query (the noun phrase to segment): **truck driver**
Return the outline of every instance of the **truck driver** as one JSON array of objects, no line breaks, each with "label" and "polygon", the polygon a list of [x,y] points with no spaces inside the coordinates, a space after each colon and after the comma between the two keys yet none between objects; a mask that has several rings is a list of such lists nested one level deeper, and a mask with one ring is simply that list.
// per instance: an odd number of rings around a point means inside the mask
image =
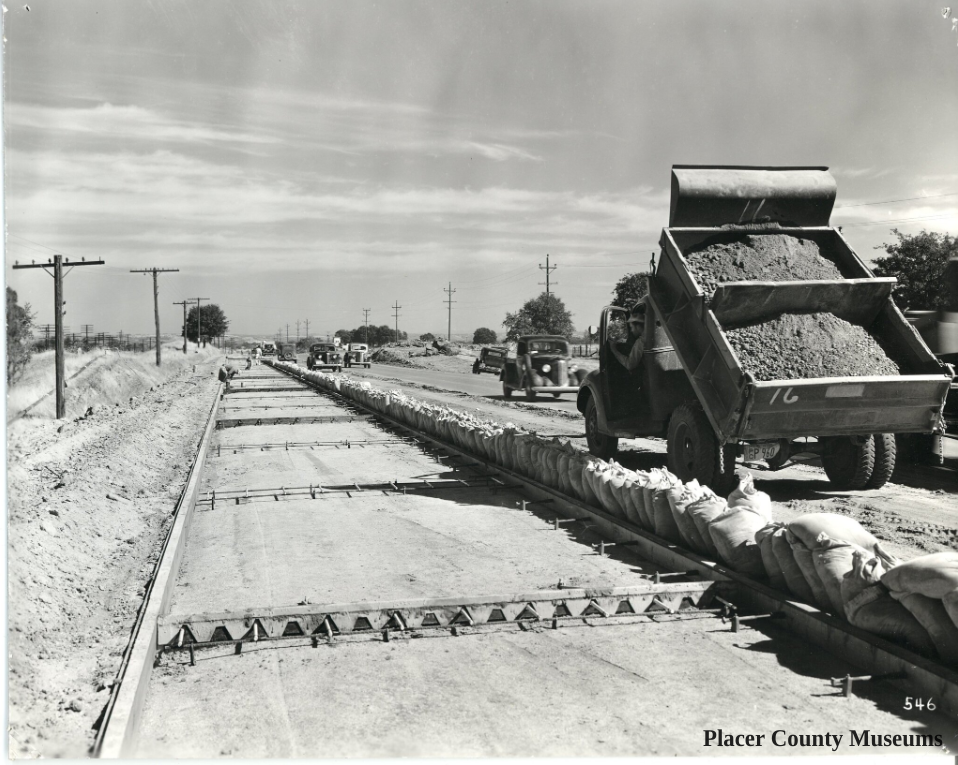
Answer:
[{"label": "truck driver", "polygon": [[620,343],[610,343],[610,349],[617,360],[630,372],[634,372],[642,362],[644,347],[644,334],[646,315],[646,305],[644,300],[640,300],[632,308],[627,322],[629,335],[627,340]]}]

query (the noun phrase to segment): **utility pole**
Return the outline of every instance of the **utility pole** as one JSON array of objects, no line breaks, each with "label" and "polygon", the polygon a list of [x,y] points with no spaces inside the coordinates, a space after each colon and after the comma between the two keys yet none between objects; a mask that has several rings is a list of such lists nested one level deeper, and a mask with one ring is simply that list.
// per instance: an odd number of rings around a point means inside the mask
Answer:
[{"label": "utility pole", "polygon": [[[56,418],[61,419],[66,416],[65,407],[65,390],[66,386],[63,326],[64,305],[63,296],[63,267],[64,263],[62,254],[55,254],[52,263],[21,265],[17,262],[13,265],[13,269],[42,268],[54,278],[55,341],[56,409]],[[75,266],[103,265],[105,262],[101,260],[87,262],[84,257],[80,262],[70,263],[68,258],[66,264],[70,267],[67,273]],[[52,266],[53,272],[46,270]]]},{"label": "utility pole", "polygon": [[160,324],[158,304],[158,273],[173,272],[178,272],[180,269],[164,269],[155,267],[150,269],[130,270],[131,273],[152,273],[153,279],[154,303],[156,343],[156,364],[159,368],[161,364],[160,329]]},{"label": "utility pole", "polygon": [[[549,256],[547,253],[546,260],[546,266],[539,265],[539,269],[546,271],[546,281],[545,283],[547,298],[550,294],[550,273],[558,268],[555,266],[549,266]],[[543,283],[539,283],[540,285]]]},{"label": "utility pole", "polygon": [[454,302],[451,298],[451,295],[457,291],[451,287],[451,282],[449,282],[448,288],[442,291],[446,292],[449,296],[446,301],[448,308],[448,313],[447,336],[446,338],[447,342],[451,342],[451,307]]},{"label": "utility pole", "polygon": [[187,312],[186,307],[189,303],[188,299],[180,302],[173,302],[174,305],[183,305],[183,342],[184,340],[183,353],[187,353]]},{"label": "utility pole", "polygon": [[296,320],[297,335],[296,333],[297,341],[297,348],[298,350],[298,345],[300,341],[300,324],[301,324],[300,320]]},{"label": "utility pole", "polygon": [[395,319],[396,342],[398,346],[399,340],[398,320],[399,314],[399,309],[402,307],[398,305],[398,299],[393,307]]},{"label": "utility pole", "polygon": [[95,325],[89,324],[82,325],[82,329],[85,335],[84,347],[87,348],[89,347],[89,334]]},{"label": "utility pole", "polygon": [[364,316],[364,326],[365,330],[364,332],[365,342],[368,346],[368,316],[371,309],[367,308],[363,308]]},{"label": "utility pole", "polygon": [[201,324],[201,301],[205,300],[209,302],[210,298],[197,297],[188,299],[192,301],[196,300],[197,306],[197,319],[198,323],[197,342],[197,353],[200,348],[202,343]]}]

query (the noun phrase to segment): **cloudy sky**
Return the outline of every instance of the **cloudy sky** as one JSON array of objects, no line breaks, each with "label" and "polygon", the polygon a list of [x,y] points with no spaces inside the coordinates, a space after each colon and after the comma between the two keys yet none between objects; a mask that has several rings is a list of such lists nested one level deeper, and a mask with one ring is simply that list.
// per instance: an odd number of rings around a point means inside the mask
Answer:
[{"label": "cloudy sky", "polygon": [[61,253],[72,258],[104,258],[108,265],[74,271],[66,281],[67,326],[94,325],[96,331],[151,332],[153,315],[150,277],[128,273],[130,268],[180,268],[160,278],[163,329],[178,331],[183,297],[208,296],[228,313],[234,332],[268,334],[307,318],[313,333],[360,325],[367,307],[371,323],[393,325],[392,305],[398,301],[400,329],[446,334],[445,287],[453,283],[453,334],[488,326],[501,331],[503,315],[542,290],[546,253],[558,268],[551,276],[579,328],[594,322],[619,276],[646,266],[667,221],[671,164],[828,165],[839,182],[834,222],[865,259],[891,237],[890,228],[958,233],[958,34],[942,13],[943,0],[792,0],[475,1],[253,0],[30,0],[29,5],[8,2],[5,20],[5,189],[7,283],[34,307],[40,324],[52,322],[52,281],[40,271],[12,271],[9,265]]}]

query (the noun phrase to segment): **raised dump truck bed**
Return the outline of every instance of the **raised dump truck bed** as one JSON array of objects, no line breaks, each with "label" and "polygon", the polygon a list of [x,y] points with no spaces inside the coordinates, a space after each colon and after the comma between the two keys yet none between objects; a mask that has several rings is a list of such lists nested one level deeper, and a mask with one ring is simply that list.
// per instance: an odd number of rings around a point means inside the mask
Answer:
[{"label": "raised dump truck bed", "polygon": [[[768,170],[760,169],[676,167],[673,171],[673,205],[670,226],[663,230],[661,258],[650,286],[650,300],[721,443],[807,436],[850,436],[883,433],[934,433],[942,428],[941,412],[952,380],[952,369],[936,359],[890,298],[895,279],[876,278],[836,229],[827,225],[834,197],[834,182],[823,168]],[[727,329],[755,324],[789,313],[829,313],[865,329],[899,368],[900,375],[757,380],[742,365],[726,334]],[[744,235],[777,234],[810,240],[840,270],[842,279],[777,282],[750,281],[718,283],[711,298],[694,277],[685,254],[699,247],[739,240]],[[761,221],[755,213],[762,211],[775,215],[772,221]]]}]

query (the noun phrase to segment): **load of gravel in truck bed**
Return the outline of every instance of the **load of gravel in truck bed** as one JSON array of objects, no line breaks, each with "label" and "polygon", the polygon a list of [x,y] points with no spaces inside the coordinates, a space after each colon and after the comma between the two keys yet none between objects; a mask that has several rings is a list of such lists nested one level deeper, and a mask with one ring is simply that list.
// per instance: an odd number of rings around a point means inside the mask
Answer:
[{"label": "load of gravel in truck bed", "polygon": [[688,249],[684,254],[692,274],[706,295],[710,300],[718,284],[722,282],[765,281],[834,280],[843,278],[836,264],[822,254],[817,243],[801,237],[782,234],[748,234],[727,242],[715,243]]},{"label": "load of gravel in truck bed", "polygon": [[784,314],[774,319],[754,325],[725,330],[725,335],[737,355],[743,370],[750,372],[756,380],[797,379],[884,375],[899,375],[899,367],[888,356],[866,329],[843,320],[830,313]]}]

